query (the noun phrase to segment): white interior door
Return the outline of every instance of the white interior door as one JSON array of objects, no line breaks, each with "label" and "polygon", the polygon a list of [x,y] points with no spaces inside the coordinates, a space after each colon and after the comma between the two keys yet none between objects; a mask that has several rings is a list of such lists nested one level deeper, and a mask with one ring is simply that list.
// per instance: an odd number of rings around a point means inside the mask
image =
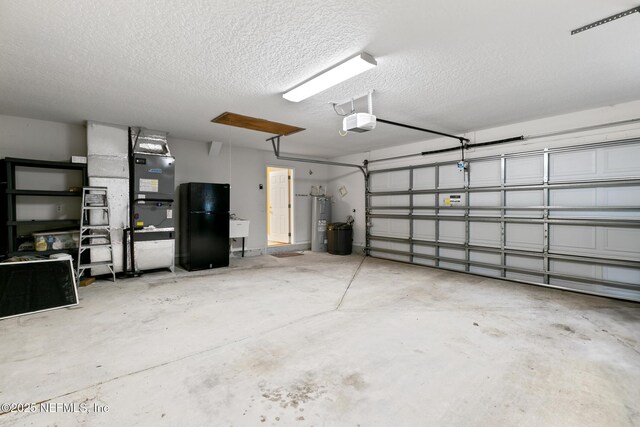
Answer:
[{"label": "white interior door", "polygon": [[270,229],[269,240],[273,241],[289,243],[289,185],[288,170],[282,170],[269,171],[269,209]]}]

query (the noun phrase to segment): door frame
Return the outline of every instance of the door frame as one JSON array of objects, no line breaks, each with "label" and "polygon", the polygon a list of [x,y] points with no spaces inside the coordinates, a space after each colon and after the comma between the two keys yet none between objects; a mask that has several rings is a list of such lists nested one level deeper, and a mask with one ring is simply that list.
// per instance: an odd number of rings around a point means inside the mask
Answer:
[{"label": "door frame", "polygon": [[267,192],[266,197],[267,231],[267,247],[269,247],[269,226],[270,228],[269,202],[270,184],[269,169],[281,169],[288,170],[290,178],[289,183],[288,194],[290,207],[289,210],[289,230],[290,236],[288,245],[294,244],[295,240],[295,204],[294,189],[295,171],[294,167],[280,165],[268,164],[265,167],[265,179]]}]

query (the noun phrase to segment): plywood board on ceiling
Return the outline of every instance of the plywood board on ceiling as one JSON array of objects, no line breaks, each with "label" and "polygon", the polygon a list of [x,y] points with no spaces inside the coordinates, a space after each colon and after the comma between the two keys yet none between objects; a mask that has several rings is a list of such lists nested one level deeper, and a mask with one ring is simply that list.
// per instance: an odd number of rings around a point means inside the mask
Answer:
[{"label": "plywood board on ceiling", "polygon": [[214,123],[223,124],[272,134],[277,135],[282,135],[286,136],[306,129],[294,126],[262,119],[229,112],[226,112],[210,120]]}]

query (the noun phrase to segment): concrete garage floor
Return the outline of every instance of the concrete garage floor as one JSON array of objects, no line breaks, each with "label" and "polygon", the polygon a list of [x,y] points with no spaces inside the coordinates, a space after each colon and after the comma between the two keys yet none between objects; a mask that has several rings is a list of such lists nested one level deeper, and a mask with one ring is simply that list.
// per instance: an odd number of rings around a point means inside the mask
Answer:
[{"label": "concrete garage floor", "polygon": [[[80,291],[81,303],[78,307],[0,321],[0,403],[37,402],[84,405],[89,408],[108,406],[108,413],[68,413],[0,414],[0,425],[215,425],[374,426],[403,425],[608,426],[640,425],[640,305],[384,261],[357,256],[341,257],[307,252],[302,256],[280,259],[269,256],[233,260],[230,268],[192,274],[151,273],[138,279],[97,283]],[[335,310],[355,272],[358,271],[339,309]]]}]

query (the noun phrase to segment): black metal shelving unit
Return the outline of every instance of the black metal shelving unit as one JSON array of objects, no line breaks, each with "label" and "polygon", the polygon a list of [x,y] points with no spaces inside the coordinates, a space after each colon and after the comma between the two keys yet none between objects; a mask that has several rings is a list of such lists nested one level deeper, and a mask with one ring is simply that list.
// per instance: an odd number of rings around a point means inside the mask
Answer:
[{"label": "black metal shelving unit", "polygon": [[81,174],[82,186],[88,186],[87,165],[80,163],[14,158],[7,158],[1,160],[0,171],[2,178],[1,186],[6,200],[6,208],[0,212],[0,222],[6,226],[1,227],[2,233],[0,245],[0,253],[8,257],[16,255],[39,255],[46,256],[56,253],[64,252],[73,254],[76,259],[77,249],[68,249],[41,251],[18,251],[18,245],[19,227],[24,226],[41,225],[44,229],[65,226],[79,228],[79,220],[54,218],[41,220],[17,219],[16,214],[17,198],[22,196],[33,197],[82,197],[82,192],[29,189],[22,189],[16,188],[16,168],[21,167],[39,169],[55,169],[63,171],[77,171]]}]

